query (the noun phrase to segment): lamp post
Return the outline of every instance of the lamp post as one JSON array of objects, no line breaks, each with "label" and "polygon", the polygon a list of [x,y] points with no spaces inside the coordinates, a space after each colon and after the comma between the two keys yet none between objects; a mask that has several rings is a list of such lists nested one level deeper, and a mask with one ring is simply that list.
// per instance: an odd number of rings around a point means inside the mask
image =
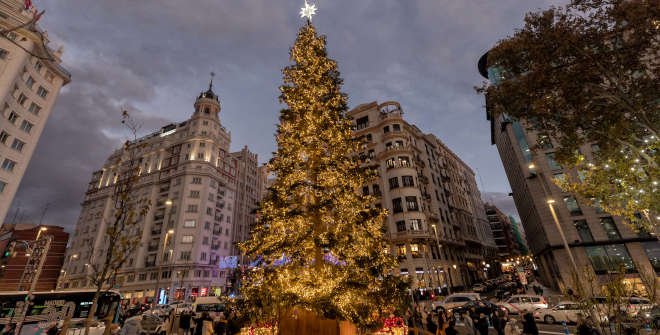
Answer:
[{"label": "lamp post", "polygon": [[[436,224],[435,223],[431,224],[431,225],[434,231],[434,234],[438,251],[438,258],[442,258],[440,256],[441,245],[439,241]],[[438,277],[438,281],[440,281],[440,277],[439,272],[437,272]],[[450,288],[448,288],[448,291],[450,295],[451,293]],[[445,281],[446,283],[446,278]],[[437,271],[439,270],[435,270]]]},{"label": "lamp post", "polygon": [[558,230],[563,243],[565,249],[569,256],[573,269],[577,276],[579,273],[578,268],[571,250],[570,249],[568,244],[564,233],[558,220],[558,218],[553,206],[556,200],[552,199],[547,199],[547,203],[551,212],[554,222]]},{"label": "lamp post", "polygon": [[160,255],[160,262],[158,262],[158,264],[157,269],[158,267],[154,298],[155,296],[154,302],[154,306],[158,304],[159,298],[160,282],[162,266],[163,259],[165,258],[166,247],[167,245],[168,239],[170,235],[174,234],[174,230],[173,229],[169,229],[166,234],[165,237],[163,244],[163,251],[157,255]]}]

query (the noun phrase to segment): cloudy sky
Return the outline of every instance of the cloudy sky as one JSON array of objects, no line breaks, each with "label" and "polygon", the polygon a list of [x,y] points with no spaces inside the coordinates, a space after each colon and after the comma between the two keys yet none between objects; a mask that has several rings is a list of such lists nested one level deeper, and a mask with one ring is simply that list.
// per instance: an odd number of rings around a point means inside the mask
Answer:
[{"label": "cloudy sky", "polygon": [[[73,227],[78,216],[84,191],[93,171],[99,169],[107,157],[129,134],[120,127],[120,110],[127,109],[143,124],[142,133],[146,134],[167,123],[189,118],[196,95],[207,86],[210,72],[216,72],[215,86],[222,102],[221,121],[232,133],[232,150],[246,145],[258,154],[261,162],[267,161],[275,147],[273,136],[280,106],[277,101],[282,67],[288,64],[288,51],[302,22],[297,15],[304,0],[60,0],[56,1],[34,0],[36,7],[47,10],[40,25],[48,31],[54,47],[64,46],[63,64],[73,74],[73,81],[62,91],[6,220],[39,221],[46,206],[43,223]],[[478,173],[477,181],[485,199],[496,203],[507,213],[515,214],[515,206],[507,195],[510,190],[499,156],[489,141],[489,126],[485,119],[482,98],[472,88],[482,82],[476,68],[477,59],[497,41],[521,26],[524,13],[566,2],[555,0],[318,0],[319,13],[313,20],[319,32],[327,35],[329,55],[338,61],[351,108],[363,102],[395,100],[402,104],[407,120],[438,136]]]}]

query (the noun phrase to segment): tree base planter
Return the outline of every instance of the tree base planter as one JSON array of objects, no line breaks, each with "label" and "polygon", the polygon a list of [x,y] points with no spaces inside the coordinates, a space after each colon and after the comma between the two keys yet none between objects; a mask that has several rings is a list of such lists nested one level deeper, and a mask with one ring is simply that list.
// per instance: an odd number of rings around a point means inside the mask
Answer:
[{"label": "tree base planter", "polygon": [[280,318],[278,326],[279,331],[279,335],[315,334],[322,335],[357,335],[358,331],[356,326],[349,322],[323,318],[318,316],[313,312],[302,309],[295,309]]}]

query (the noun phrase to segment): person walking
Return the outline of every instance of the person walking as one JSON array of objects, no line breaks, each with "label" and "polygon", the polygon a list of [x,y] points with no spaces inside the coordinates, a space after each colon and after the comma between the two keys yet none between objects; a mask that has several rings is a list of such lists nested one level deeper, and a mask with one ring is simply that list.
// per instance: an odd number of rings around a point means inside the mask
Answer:
[{"label": "person walking", "polygon": [[489,323],[487,318],[485,314],[484,313],[480,313],[476,324],[476,327],[480,335],[488,335]]},{"label": "person walking", "polygon": [[518,326],[518,323],[516,318],[511,317],[506,324],[504,328],[504,335],[520,335],[522,332]]},{"label": "person walking", "polygon": [[182,333],[182,335],[190,335],[191,323],[191,313],[187,310],[182,312],[179,318],[179,329],[181,329]]},{"label": "person walking", "polygon": [[203,312],[199,319],[196,320],[195,325],[195,330],[194,335],[213,335],[213,321],[210,317],[208,313],[209,312]]},{"label": "person walking", "polygon": [[445,335],[445,329],[447,328],[448,324],[447,318],[445,314],[445,310],[443,309],[439,309],[438,312],[438,325],[437,330],[435,334],[438,335]]},{"label": "person walking", "polygon": [[456,329],[455,328],[455,323],[454,321],[450,321],[448,324],[447,328],[445,330],[445,334],[448,335],[458,335],[458,333]]},{"label": "person walking", "polygon": [[466,328],[469,335],[476,335],[476,331],[474,322],[469,313],[465,312],[462,317],[465,327]]},{"label": "person walking", "polygon": [[498,335],[504,335],[504,329],[506,322],[506,321],[503,314],[500,310],[497,310],[493,312],[492,319],[493,328],[494,328]]},{"label": "person walking", "polygon": [[531,312],[528,311],[524,311],[523,318],[523,334],[534,335],[539,335],[539,333],[537,325],[536,325],[534,317]]},{"label": "person walking", "polygon": [[427,331],[433,334],[435,334],[438,328],[437,324],[434,322],[433,318],[434,318],[433,314],[429,313],[428,313],[426,317],[426,327]]}]

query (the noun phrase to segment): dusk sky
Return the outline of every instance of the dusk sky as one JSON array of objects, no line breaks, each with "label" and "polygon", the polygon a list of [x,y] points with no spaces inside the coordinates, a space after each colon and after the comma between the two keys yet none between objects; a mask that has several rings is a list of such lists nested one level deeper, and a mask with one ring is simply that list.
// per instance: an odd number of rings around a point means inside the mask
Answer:
[{"label": "dusk sky", "polygon": [[[64,46],[63,64],[72,74],[72,82],[62,90],[6,220],[39,222],[44,208],[49,206],[42,223],[66,226],[71,231],[79,215],[81,202],[92,172],[102,167],[106,158],[130,136],[121,126],[121,111],[126,109],[143,124],[140,135],[155,131],[167,123],[183,121],[191,115],[194,98],[207,87],[210,72],[215,72],[215,87],[222,104],[221,121],[232,133],[232,150],[238,150],[245,145],[258,154],[260,162],[267,162],[275,148],[274,134],[281,106],[277,100],[282,68],[288,64],[288,52],[303,21],[297,15],[304,0],[205,0],[187,1],[165,0],[33,0],[37,8],[47,10],[39,25],[48,32],[52,47]],[[521,26],[525,12],[562,4],[566,1],[532,0],[315,0],[319,10],[313,21],[319,33],[327,35],[329,56],[338,62],[351,108],[365,102],[394,100],[401,103],[407,120],[426,132],[435,134],[474,169],[484,199],[494,201],[506,213],[515,214],[515,208],[508,194],[510,187],[495,147],[490,145],[489,126],[485,118],[484,101],[473,89],[483,81],[476,69],[477,59],[495,43]]]}]

